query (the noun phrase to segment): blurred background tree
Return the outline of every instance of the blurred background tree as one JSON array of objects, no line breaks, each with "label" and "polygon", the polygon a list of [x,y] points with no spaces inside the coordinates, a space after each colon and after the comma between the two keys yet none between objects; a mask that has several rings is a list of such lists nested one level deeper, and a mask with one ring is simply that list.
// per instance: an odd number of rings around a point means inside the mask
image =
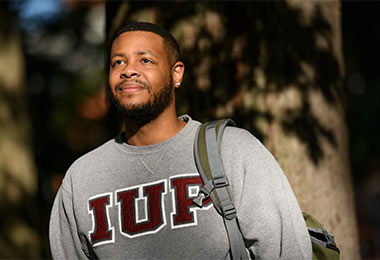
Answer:
[{"label": "blurred background tree", "polygon": [[[18,1],[2,2],[1,10],[9,17],[1,15],[2,27],[9,30],[1,42],[1,82],[10,77],[15,81],[8,88],[15,88],[11,93],[1,85],[1,106],[7,105],[12,113],[7,118],[6,122],[1,122],[1,133],[12,135],[13,140],[8,136],[1,140],[2,153],[0,158],[9,164],[14,163],[18,168],[13,169],[20,175],[20,179],[10,178],[1,171],[1,192],[5,189],[12,190],[12,183],[25,184],[25,192],[35,192],[28,194],[22,194],[23,202],[32,211],[35,222],[31,222],[29,214],[21,215],[22,221],[27,221],[39,232],[32,236],[1,226],[1,234],[6,232],[20,240],[31,240],[34,244],[30,245],[38,254],[25,250],[26,242],[14,241],[6,237],[0,237],[0,258],[45,258],[50,257],[47,233],[51,207],[56,192],[67,169],[76,158],[108,139],[106,118],[107,106],[105,102],[104,37],[105,8],[103,2],[49,1],[24,0]],[[30,164],[25,163],[21,152],[5,149],[3,140],[13,141],[26,151],[29,151]],[[12,219],[18,215],[8,209],[9,200],[17,198],[13,193],[12,196],[0,196],[7,199],[1,211],[1,218],[9,213]],[[13,32],[19,25],[22,30],[22,37]],[[20,203],[13,207],[24,213]],[[11,128],[13,122],[18,124],[16,129]],[[34,168],[34,162],[37,166],[38,176]],[[19,16],[11,19],[10,14]],[[26,146],[33,144],[33,150]],[[18,66],[13,69],[10,65],[14,64]],[[20,167],[29,168],[28,172]],[[31,122],[26,120],[31,115]]]},{"label": "blurred background tree", "polygon": [[[379,226],[380,214],[378,204],[380,193],[379,136],[379,105],[378,46],[380,35],[377,24],[380,3],[361,3],[333,1],[214,2],[198,1],[145,2],[141,1],[117,2],[62,0],[58,1],[22,0],[0,3],[0,124],[0,185],[1,199],[0,258],[49,258],[50,254],[47,235],[51,205],[64,173],[76,158],[114,136],[119,130],[118,123],[106,104],[105,93],[109,39],[122,24],[132,20],[156,22],[175,35],[181,46],[186,67],[184,83],[177,93],[179,114],[187,113],[195,119],[202,121],[223,117],[232,117],[240,126],[248,129],[270,149],[285,171],[304,210],[316,215],[335,235],[342,252],[342,259],[359,258],[350,166],[351,164],[356,195],[361,254],[363,259],[380,258]],[[20,194],[29,198],[26,206],[19,202]]]},{"label": "blurred background tree", "polygon": [[380,259],[380,209],[379,205],[380,199],[380,119],[379,115],[380,109],[380,79],[379,75],[380,61],[380,31],[378,25],[380,21],[380,2],[347,2],[343,1],[342,11],[343,33],[343,38],[346,68],[346,80],[349,104],[347,111],[347,115],[350,133],[350,156],[355,187],[360,239],[361,252],[363,259]]},{"label": "blurred background tree", "polygon": [[0,10],[0,126],[0,232],[0,258],[8,258],[13,257],[20,258],[31,257],[36,258],[40,257],[40,245],[37,227],[38,212],[36,199],[37,185],[37,174],[33,157],[31,138],[32,131],[27,103],[25,68],[25,60],[22,47],[22,40],[17,24],[17,13],[7,11],[8,2],[2,0]]}]

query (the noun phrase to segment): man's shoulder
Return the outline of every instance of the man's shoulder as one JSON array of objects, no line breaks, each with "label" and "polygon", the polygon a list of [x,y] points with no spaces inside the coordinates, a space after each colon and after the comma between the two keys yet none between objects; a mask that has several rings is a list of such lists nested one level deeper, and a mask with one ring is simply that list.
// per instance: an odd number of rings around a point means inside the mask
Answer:
[{"label": "man's shoulder", "polygon": [[71,165],[67,172],[67,174],[75,174],[75,172],[81,171],[84,169],[92,168],[93,167],[97,164],[101,162],[111,155],[116,151],[115,147],[115,143],[117,143],[118,137],[116,137],[112,139],[95,148],[84,154],[74,161]]},{"label": "man's shoulder", "polygon": [[252,156],[257,159],[265,161],[272,160],[273,155],[271,153],[254,134],[245,129],[237,127],[227,127],[224,132],[222,144],[222,153],[231,154],[235,153],[241,155],[239,156],[242,160],[245,158],[251,160]]},{"label": "man's shoulder", "polygon": [[228,143],[231,147],[231,145],[240,147],[241,145],[246,146],[246,145],[253,146],[259,145],[261,144],[257,137],[253,134],[247,130],[242,128],[238,127],[227,126],[225,130],[224,129],[223,139],[223,143]]}]

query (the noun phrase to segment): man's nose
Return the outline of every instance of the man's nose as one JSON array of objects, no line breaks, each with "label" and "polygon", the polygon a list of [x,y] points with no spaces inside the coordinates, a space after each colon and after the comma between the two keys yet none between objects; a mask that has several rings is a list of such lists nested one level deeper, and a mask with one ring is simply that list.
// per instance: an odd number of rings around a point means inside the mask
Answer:
[{"label": "man's nose", "polygon": [[128,78],[136,77],[140,76],[140,74],[139,69],[138,69],[136,64],[132,63],[127,63],[121,73],[120,77],[123,78],[123,77]]}]

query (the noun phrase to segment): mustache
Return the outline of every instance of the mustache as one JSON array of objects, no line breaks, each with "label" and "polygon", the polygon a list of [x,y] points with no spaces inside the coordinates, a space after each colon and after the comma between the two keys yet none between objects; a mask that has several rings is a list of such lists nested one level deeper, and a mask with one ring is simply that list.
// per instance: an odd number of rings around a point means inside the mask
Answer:
[{"label": "mustache", "polygon": [[116,89],[120,89],[121,86],[125,84],[133,82],[138,84],[142,86],[148,90],[149,93],[151,90],[151,88],[149,84],[143,81],[137,79],[131,80],[127,80],[125,79],[121,81],[122,82],[117,83],[115,87]]}]

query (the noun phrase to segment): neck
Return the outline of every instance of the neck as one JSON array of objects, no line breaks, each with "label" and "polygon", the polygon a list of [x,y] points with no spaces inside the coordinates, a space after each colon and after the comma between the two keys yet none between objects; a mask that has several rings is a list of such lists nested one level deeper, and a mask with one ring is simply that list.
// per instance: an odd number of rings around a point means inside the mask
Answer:
[{"label": "neck", "polygon": [[170,109],[167,111],[165,111],[159,116],[155,119],[140,127],[135,121],[126,120],[124,121],[125,129],[125,141],[129,144],[135,146],[145,146],[160,143],[167,140],[177,134],[186,124],[185,122],[177,118],[175,109]]}]

